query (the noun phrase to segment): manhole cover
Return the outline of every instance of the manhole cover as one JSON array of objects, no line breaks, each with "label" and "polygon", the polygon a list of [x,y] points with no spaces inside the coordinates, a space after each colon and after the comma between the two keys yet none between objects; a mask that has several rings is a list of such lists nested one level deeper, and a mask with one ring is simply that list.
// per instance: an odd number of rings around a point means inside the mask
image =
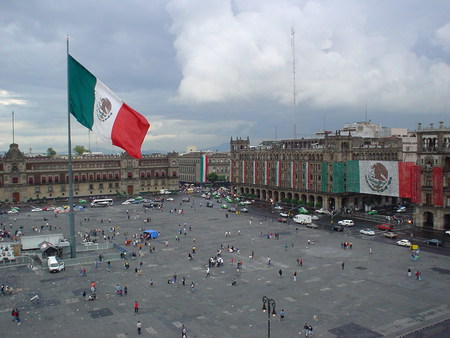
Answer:
[{"label": "manhole cover", "polygon": [[382,337],[382,335],[378,333],[366,328],[354,323],[350,323],[343,326],[329,330],[329,332],[334,334],[338,337],[344,337],[365,338],[369,338]]},{"label": "manhole cover", "polygon": [[90,314],[92,318],[100,318],[112,315],[114,314],[108,308],[104,308],[104,309],[95,310],[91,311],[89,311],[89,315]]}]

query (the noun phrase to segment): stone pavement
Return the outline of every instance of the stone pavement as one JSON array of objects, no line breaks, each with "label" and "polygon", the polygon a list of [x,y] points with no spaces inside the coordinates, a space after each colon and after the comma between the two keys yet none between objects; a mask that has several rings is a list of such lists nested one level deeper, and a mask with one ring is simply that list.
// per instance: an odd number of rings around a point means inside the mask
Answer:
[{"label": "stone pavement", "polygon": [[[111,272],[107,271],[104,261],[96,269],[93,262],[87,267],[87,277],[79,276],[79,267],[70,267],[58,274],[51,274],[46,270],[21,267],[0,269],[0,283],[11,285],[15,290],[13,295],[0,297],[2,336],[73,337],[82,335],[86,337],[126,337],[137,336],[136,322],[141,320],[143,337],[181,337],[181,325],[186,325],[188,337],[265,337],[267,333],[267,313],[262,312],[262,297],[266,296],[275,300],[277,314],[284,308],[286,318],[280,322],[279,316],[271,317],[271,337],[298,337],[305,323],[313,325],[315,337],[395,337],[450,317],[449,293],[450,283],[450,265],[448,257],[422,251],[420,261],[411,262],[409,249],[359,235],[298,227],[265,220],[261,213],[253,213],[251,205],[249,214],[235,215],[219,209],[216,203],[213,208],[205,208],[206,201],[196,198],[194,203],[183,203],[184,214],[170,213],[169,208],[179,208],[181,196],[177,196],[175,202],[167,202],[165,211],[149,210],[145,213],[140,205],[116,205],[107,208],[89,209],[76,213],[77,232],[95,228],[106,229],[117,224],[120,228],[116,243],[124,244],[123,232],[138,233],[140,228],[158,229],[162,235],[151,243],[157,249],[153,254],[144,246],[144,257],[130,261],[130,269],[126,271],[122,261],[113,261]],[[16,224],[24,224],[28,235],[32,224],[38,224],[44,215],[24,212],[16,216]],[[225,263],[223,267],[211,269],[211,277],[205,277],[208,260],[222,246]],[[84,290],[88,293],[91,280],[97,282],[98,300],[86,302],[81,295]],[[19,307],[22,323],[19,327],[12,321],[11,312],[13,307]],[[406,275],[408,267],[422,271],[423,280],[419,281]],[[122,297],[114,295],[116,284],[128,287],[128,295]],[[62,226],[67,232],[67,217],[61,216],[49,222]],[[179,226],[183,227],[186,222],[187,235],[181,234],[179,243],[175,241]],[[351,241],[353,249],[343,250],[339,244],[344,241]],[[141,260],[143,264],[142,275],[136,276],[134,272]],[[267,232],[280,233],[279,239],[267,239]],[[179,284],[167,284],[168,279],[177,274]],[[191,262],[187,256],[193,245],[197,249]],[[42,300],[40,304],[31,303],[30,299],[37,294]],[[238,248],[240,252],[230,253],[225,250],[228,246]],[[237,272],[235,263],[241,259],[244,268]],[[134,300],[140,303],[139,313],[134,314]],[[303,258],[303,266],[297,266],[296,258]],[[292,279],[292,271],[297,271],[297,282]],[[193,293],[189,286],[192,281],[196,285]],[[186,279],[186,286],[180,285],[183,275]],[[152,218],[150,223],[142,222],[147,216]],[[252,249],[255,253],[255,259],[249,258]],[[237,286],[229,286],[235,277]],[[271,258],[272,265],[267,265],[267,257]],[[83,217],[89,217],[91,221],[85,222]],[[150,279],[154,280],[154,286],[150,287]],[[307,240],[313,240],[314,244],[308,245]],[[250,227],[250,217],[255,217]],[[232,232],[225,238],[226,231]],[[284,274],[279,277],[280,268]]]}]

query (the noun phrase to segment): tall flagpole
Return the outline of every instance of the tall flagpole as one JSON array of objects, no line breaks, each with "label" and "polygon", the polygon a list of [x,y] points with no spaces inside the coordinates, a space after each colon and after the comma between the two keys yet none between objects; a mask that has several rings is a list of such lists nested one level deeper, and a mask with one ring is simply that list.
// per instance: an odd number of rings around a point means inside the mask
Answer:
[{"label": "tall flagpole", "polygon": [[67,37],[67,91],[68,113],[68,165],[69,187],[69,215],[68,213],[69,221],[69,237],[71,253],[71,258],[76,258],[76,248],[75,229],[74,212],[73,189],[73,173],[72,166],[71,133],[71,123],[69,97],[69,37]]},{"label": "tall flagpole", "polygon": [[12,111],[12,142],[14,145],[15,141],[15,132],[14,128],[15,130],[14,121],[14,111]]}]

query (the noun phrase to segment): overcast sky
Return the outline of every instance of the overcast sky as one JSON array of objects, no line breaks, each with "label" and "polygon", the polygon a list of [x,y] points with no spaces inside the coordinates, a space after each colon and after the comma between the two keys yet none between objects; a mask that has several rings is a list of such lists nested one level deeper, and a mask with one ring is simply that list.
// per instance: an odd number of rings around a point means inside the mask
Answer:
[{"label": "overcast sky", "polygon": [[[229,141],[231,137],[250,137],[251,143],[256,144],[263,140],[292,138],[295,132],[298,137],[311,137],[319,129],[336,130],[347,122],[364,121],[366,115],[374,123],[390,127],[416,128],[418,122],[450,125],[450,0],[303,1],[287,0],[136,0],[118,1],[96,0],[12,1],[0,0],[0,151],[7,150],[12,142],[11,111],[15,116],[15,141],[24,152],[45,152],[50,146],[59,153],[67,153],[67,95],[66,36],[70,35],[70,54],[115,92],[122,100],[146,117],[152,125],[141,149],[184,152],[188,145],[211,149]],[[104,148],[116,153],[120,148],[106,145],[72,118],[72,143],[96,150]],[[295,92],[293,65],[295,53]]]}]

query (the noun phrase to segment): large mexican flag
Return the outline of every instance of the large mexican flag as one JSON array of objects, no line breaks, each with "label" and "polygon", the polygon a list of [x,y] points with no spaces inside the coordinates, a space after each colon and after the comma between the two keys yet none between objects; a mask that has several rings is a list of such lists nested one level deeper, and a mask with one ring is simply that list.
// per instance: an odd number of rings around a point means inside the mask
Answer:
[{"label": "large mexican flag", "polygon": [[142,158],[141,147],[150,125],[144,116],[140,114],[127,105],[120,99],[105,85],[72,57],[68,54],[69,111],[82,125],[93,131],[104,141],[124,149],[129,155],[135,158]]},{"label": "large mexican flag", "polygon": [[347,161],[345,166],[346,168],[347,186],[345,191],[388,196],[411,198],[412,194],[413,179],[412,170],[414,163],[410,162],[386,161]]}]

